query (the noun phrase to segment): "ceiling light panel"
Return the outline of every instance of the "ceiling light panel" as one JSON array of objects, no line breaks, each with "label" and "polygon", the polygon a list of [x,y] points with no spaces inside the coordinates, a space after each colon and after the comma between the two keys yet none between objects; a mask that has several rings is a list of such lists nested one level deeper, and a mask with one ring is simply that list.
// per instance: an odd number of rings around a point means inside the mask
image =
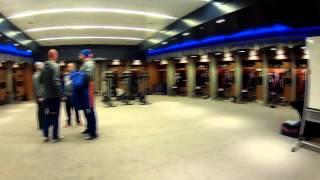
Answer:
[{"label": "ceiling light panel", "polygon": [[152,32],[157,32],[157,30],[153,29],[144,28],[134,27],[114,26],[99,26],[83,25],[79,25],[77,26],[58,26],[50,27],[34,28],[25,30],[25,32],[35,32],[44,31],[61,30],[78,30],[95,29],[103,29],[120,30],[139,31]]},{"label": "ceiling light panel", "polygon": [[184,36],[188,36],[192,33],[187,32],[182,34]]},{"label": "ceiling light panel", "polygon": [[177,18],[172,16],[158,13],[139,11],[123,9],[95,8],[58,8],[56,9],[50,9],[34,11],[29,11],[16,14],[13,15],[8,18],[11,19],[18,19],[27,17],[40,16],[38,15],[52,14],[71,13],[115,13],[120,14],[137,15],[151,17],[165,19],[177,19]]},{"label": "ceiling light panel", "polygon": [[[11,17],[10,21],[20,29],[28,34],[33,39],[41,39],[49,37],[89,36],[118,37],[137,37],[143,39],[149,39],[159,30],[163,29],[171,23],[208,3],[208,0],[161,0],[161,3],[155,0],[143,1],[121,0],[107,0],[81,1],[81,3],[74,3],[74,0],[53,1],[44,1],[40,3],[33,3],[35,0],[12,0],[1,2],[0,11],[6,18]],[[82,29],[71,30],[47,29],[49,30],[40,29],[29,32],[25,31],[37,28],[50,28],[53,26],[80,26],[78,25],[93,26],[113,26],[130,27],[125,29],[115,28],[115,30],[95,29]],[[73,43],[69,41],[46,41],[40,42],[43,46],[55,44],[60,45]],[[111,40],[118,45],[136,45],[141,42],[137,41]],[[87,44],[89,40],[83,39],[82,43]],[[98,43],[104,43],[104,40],[97,40]],[[94,40],[90,40],[89,44],[94,44]],[[73,42],[81,44],[81,40]],[[167,34],[176,34],[176,32],[170,32]],[[129,29],[134,28],[143,28],[141,29]]]},{"label": "ceiling light panel", "polygon": [[226,22],[226,20],[224,19],[220,19],[215,22],[218,24],[220,24]]},{"label": "ceiling light panel", "polygon": [[70,37],[57,37],[45,38],[37,39],[37,41],[48,41],[65,40],[72,40],[89,39],[105,39],[122,40],[139,41],[141,41],[145,40],[140,38],[126,37],[107,37],[91,36],[82,36],[78,37],[74,36],[73,37],[69,36]]}]

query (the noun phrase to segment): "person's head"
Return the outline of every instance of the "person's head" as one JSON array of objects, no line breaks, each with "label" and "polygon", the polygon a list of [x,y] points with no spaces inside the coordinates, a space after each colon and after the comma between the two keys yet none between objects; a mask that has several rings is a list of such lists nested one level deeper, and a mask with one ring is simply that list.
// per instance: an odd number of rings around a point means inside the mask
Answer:
[{"label": "person's head", "polygon": [[41,71],[44,67],[44,63],[42,62],[36,62],[34,66],[35,66],[36,71]]},{"label": "person's head", "polygon": [[52,61],[56,62],[58,60],[59,56],[59,55],[56,49],[50,49],[48,53],[48,58],[51,62]]},{"label": "person's head", "polygon": [[72,72],[76,70],[76,65],[73,63],[68,63],[67,66],[67,70],[68,72]]},{"label": "person's head", "polygon": [[91,49],[85,49],[81,51],[80,51],[79,55],[79,59],[82,61],[86,61],[92,59],[93,57],[93,53]]}]

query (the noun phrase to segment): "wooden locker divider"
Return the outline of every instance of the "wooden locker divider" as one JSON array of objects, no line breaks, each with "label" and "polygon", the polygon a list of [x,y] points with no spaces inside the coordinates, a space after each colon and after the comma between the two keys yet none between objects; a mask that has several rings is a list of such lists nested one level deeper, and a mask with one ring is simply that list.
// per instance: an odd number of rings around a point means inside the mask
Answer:
[{"label": "wooden locker divider", "polygon": [[154,63],[148,63],[147,67],[147,71],[149,75],[148,82],[148,89],[152,92],[150,93],[154,93],[157,85],[160,83],[160,72],[158,72],[157,65]]},{"label": "wooden locker divider", "polygon": [[0,69],[0,105],[5,103],[6,99],[6,80],[5,69],[1,64]]},{"label": "wooden locker divider", "polygon": [[18,66],[13,68],[13,87],[15,100],[16,100],[20,101],[25,100],[26,96],[25,89],[25,82],[24,71],[22,65],[20,65]]},{"label": "wooden locker divider", "polygon": [[34,95],[33,94],[33,84],[32,80],[33,70],[32,65],[28,64],[24,64],[24,85],[26,100],[30,100],[29,101],[33,99]]}]

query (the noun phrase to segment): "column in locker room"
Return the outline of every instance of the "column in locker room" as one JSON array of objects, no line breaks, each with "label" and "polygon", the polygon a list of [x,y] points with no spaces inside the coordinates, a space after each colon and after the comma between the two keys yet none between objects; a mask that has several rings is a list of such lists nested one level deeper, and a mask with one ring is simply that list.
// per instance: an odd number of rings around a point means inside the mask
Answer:
[{"label": "column in locker room", "polygon": [[193,97],[194,95],[194,93],[196,85],[196,69],[195,60],[191,58],[188,59],[187,70],[187,96],[189,97]]},{"label": "column in locker room", "polygon": [[217,59],[212,55],[213,56],[209,56],[210,60],[209,67],[209,94],[212,99],[215,99],[217,96],[218,82],[218,78],[217,63]]},{"label": "column in locker room", "polygon": [[175,80],[176,68],[175,62],[173,60],[169,60],[168,62],[167,69],[167,93],[168,95],[172,95],[172,88],[175,84]]}]

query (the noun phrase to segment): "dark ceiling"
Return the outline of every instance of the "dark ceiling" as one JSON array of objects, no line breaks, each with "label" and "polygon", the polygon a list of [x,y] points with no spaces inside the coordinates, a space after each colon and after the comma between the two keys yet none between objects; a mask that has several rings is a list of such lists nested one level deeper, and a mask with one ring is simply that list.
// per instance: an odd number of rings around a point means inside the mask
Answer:
[{"label": "dark ceiling", "polygon": [[206,23],[186,31],[192,33],[188,36],[183,36],[182,33],[167,40],[169,43],[168,45],[164,45],[158,44],[150,48],[157,48],[169,46],[176,43],[187,41],[187,40],[202,39],[209,36],[222,35],[231,34],[246,29],[250,28],[270,26],[276,24],[283,24],[292,27],[303,27],[320,26],[320,0],[308,0],[304,2],[292,0],[258,0],[254,5],[227,15],[217,18],[219,19],[224,18],[226,22],[219,24],[216,23],[216,19],[210,21]]}]

